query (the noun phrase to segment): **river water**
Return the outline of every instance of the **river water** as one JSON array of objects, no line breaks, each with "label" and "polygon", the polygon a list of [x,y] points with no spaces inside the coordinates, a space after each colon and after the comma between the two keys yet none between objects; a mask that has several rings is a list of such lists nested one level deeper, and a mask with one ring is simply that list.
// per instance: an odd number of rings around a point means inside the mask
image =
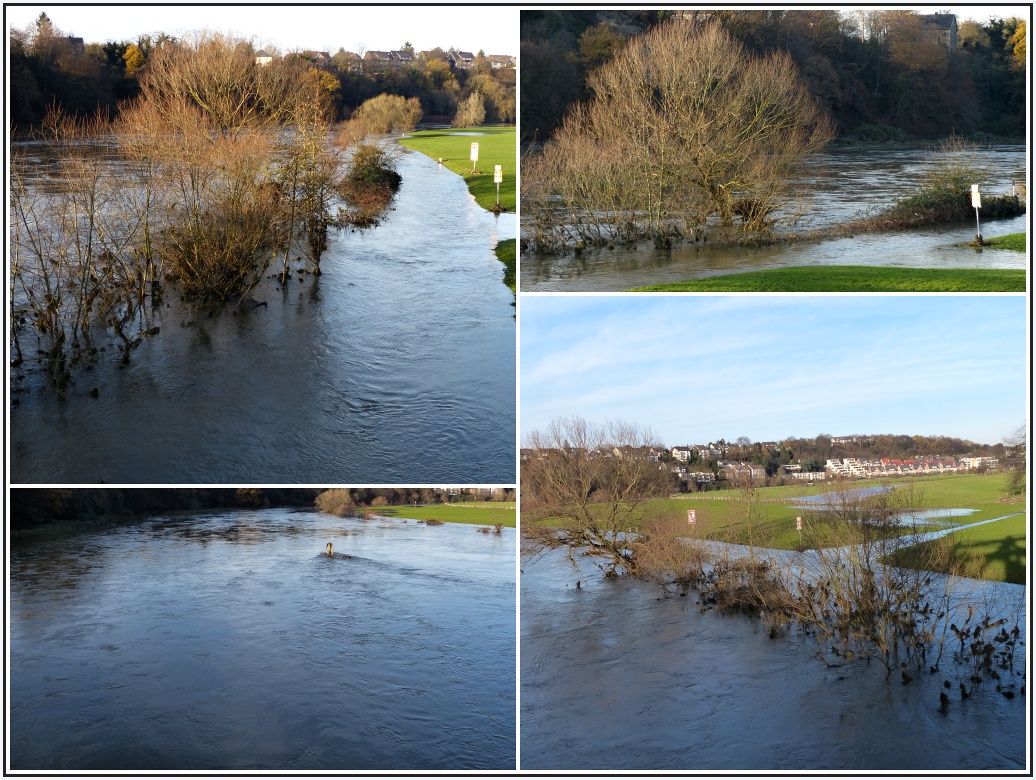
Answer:
[{"label": "river water", "polygon": [[[624,247],[586,251],[581,256],[521,254],[521,290],[526,291],[614,291],[729,273],[814,265],[870,265],[949,268],[1026,268],[1026,253],[956,246],[974,239],[975,227],[973,223],[880,234],[865,234],[831,240],[755,248],[720,247],[690,243],[676,244],[672,250],[656,250],[647,242],[631,250]],[[926,148],[894,149],[879,146],[858,146],[834,149],[810,159],[802,180],[813,184],[811,200],[797,205],[804,212],[797,229],[828,228],[881,208],[913,191],[935,159]],[[976,161],[990,170],[992,179],[983,190],[990,193],[1009,193],[1014,179],[1026,179],[1026,151],[1023,145],[1001,145],[979,152]],[[981,229],[985,238],[1026,230],[1027,216],[984,223]]]},{"label": "river water", "polygon": [[[12,769],[80,770],[231,769],[326,770],[515,769],[515,530],[505,528],[502,535],[476,533],[476,526],[453,524],[433,527],[399,519],[341,519],[312,512],[263,510],[162,517],[110,531],[13,545],[9,575],[9,748]],[[328,541],[352,559],[329,558],[322,553]]]},{"label": "river water", "polygon": [[[1006,700],[987,683],[966,700],[959,699],[957,677],[947,671],[917,674],[912,684],[903,685],[897,672],[886,682],[881,664],[859,662],[831,669],[815,658],[816,640],[793,635],[771,639],[760,621],[702,610],[694,596],[662,598],[659,587],[631,579],[601,579],[586,562],[581,575],[563,555],[553,554],[526,566],[521,576],[520,762],[523,770],[870,770],[1023,770],[1027,764],[1026,696]],[[939,696],[945,678],[952,681],[949,707],[941,713]],[[1006,600],[1025,600],[1024,587],[1006,586]],[[977,590],[988,587],[985,583],[966,581]]]},{"label": "river water", "polygon": [[504,268],[492,251],[497,241],[515,237],[515,215],[495,216],[477,206],[462,180],[424,155],[404,150],[398,166],[404,184],[379,228],[331,235],[320,277],[296,275],[283,291],[269,278],[251,296],[268,304],[246,313],[194,310],[169,293],[158,315],[159,336],[145,340],[123,367],[113,355],[89,372],[78,372],[65,400],[28,364],[14,374],[10,427],[11,478],[14,483],[397,483],[515,483],[515,326],[512,293],[502,282]]}]

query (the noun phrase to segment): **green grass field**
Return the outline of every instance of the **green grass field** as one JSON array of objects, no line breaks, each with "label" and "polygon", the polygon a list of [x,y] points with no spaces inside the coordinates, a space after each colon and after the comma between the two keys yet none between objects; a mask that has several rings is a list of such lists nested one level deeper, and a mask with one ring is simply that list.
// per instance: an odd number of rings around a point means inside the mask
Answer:
[{"label": "green grass field", "polygon": [[[422,153],[436,160],[442,157],[444,167],[462,176],[479,205],[488,210],[493,210],[496,204],[496,186],[494,182],[494,165],[502,165],[503,180],[500,186],[500,206],[505,211],[514,212],[516,207],[516,127],[483,127],[449,130],[429,130],[412,133],[400,140],[401,144]],[[470,148],[472,141],[479,144],[478,174],[471,174]]]},{"label": "green grass field", "polygon": [[403,506],[376,507],[372,509],[376,514],[404,519],[423,520],[435,519],[445,522],[491,525],[499,523],[512,528],[516,526],[516,504],[512,502],[463,502],[465,503],[427,505],[417,507]]},{"label": "green grass field", "polygon": [[505,265],[504,282],[512,291],[512,293],[516,293],[516,239],[508,239],[498,243],[494,250],[498,259]]},{"label": "green grass field", "polygon": [[[953,548],[951,564],[967,564],[978,556],[982,558],[977,569],[966,573],[985,579],[1020,584],[1024,584],[1025,578],[1027,547],[1027,515],[1024,513],[973,528],[964,529],[949,536]],[[918,560],[923,559],[931,543],[927,543],[907,549],[897,556],[895,562],[904,566],[918,566]]]},{"label": "green grass field", "polygon": [[[688,528],[687,536],[786,550],[796,549],[800,539],[796,526],[796,517],[803,516],[808,528],[809,514],[790,503],[779,503],[808,495],[815,495],[836,489],[836,483],[818,483],[813,486],[790,485],[757,489],[751,523],[746,518],[744,505],[735,500],[741,496],[735,489],[645,501],[642,512],[646,517],[658,514],[685,518],[688,508],[696,511],[696,525]],[[1024,496],[1006,497],[1007,474],[949,474],[929,477],[904,477],[891,483],[913,485],[923,491],[925,509],[969,508],[977,511],[965,517],[946,518],[946,525],[967,524],[1025,510]],[[1020,530],[1012,523],[1001,521],[967,531],[981,531],[985,545],[1004,545],[1003,550],[1020,550],[1022,571],[1025,564],[1025,524]],[[844,485],[866,487],[877,483],[869,479]],[[1001,579],[992,565],[983,575],[991,579]]]},{"label": "green grass field", "polygon": [[1026,252],[1026,233],[1021,232],[985,239],[983,244],[997,248],[1020,252]]},{"label": "green grass field", "polygon": [[855,266],[804,266],[715,276],[702,279],[636,288],[632,292],[926,292],[1024,292],[1026,271],[1021,269],[943,269]]}]

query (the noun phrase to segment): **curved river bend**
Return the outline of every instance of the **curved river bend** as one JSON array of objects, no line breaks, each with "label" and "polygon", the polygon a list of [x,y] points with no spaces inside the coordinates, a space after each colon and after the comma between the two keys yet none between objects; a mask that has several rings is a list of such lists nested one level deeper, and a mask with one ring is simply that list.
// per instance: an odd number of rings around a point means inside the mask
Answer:
[{"label": "curved river bend", "polygon": [[[162,518],[106,532],[14,545],[10,556],[10,762],[18,770],[179,770],[515,769],[515,531],[480,535],[472,525],[425,526],[412,521],[340,519],[311,512],[266,509]],[[330,558],[322,553],[327,541],[352,559]]]},{"label": "curved river bend", "polygon": [[[939,711],[943,679],[958,683],[953,673],[921,674],[904,687],[897,674],[887,681],[880,663],[854,663],[831,669],[816,659],[816,640],[793,635],[772,639],[759,621],[702,610],[693,595],[661,599],[658,586],[624,578],[605,580],[587,563],[581,575],[562,554],[554,553],[525,567],[521,577],[521,768],[559,770],[855,770],[1023,770],[1027,764],[1026,696],[1007,700],[986,683],[965,702],[953,695],[946,713]],[[1007,586],[1004,592],[1024,603],[1024,587]],[[580,577],[590,578],[580,590],[573,586]]]},{"label": "curved river bend", "polygon": [[515,215],[495,216],[477,206],[462,180],[423,155],[404,150],[398,165],[404,184],[380,228],[331,236],[320,276],[295,277],[283,291],[269,278],[251,294],[268,305],[237,316],[229,308],[215,315],[184,306],[170,293],[156,323],[161,334],[144,341],[124,368],[111,357],[89,372],[79,372],[65,400],[31,370],[14,386],[9,450],[13,483],[182,483],[231,484],[452,483],[513,484],[515,480],[515,324],[512,292],[502,283],[504,268],[492,251],[497,241],[515,236]]}]

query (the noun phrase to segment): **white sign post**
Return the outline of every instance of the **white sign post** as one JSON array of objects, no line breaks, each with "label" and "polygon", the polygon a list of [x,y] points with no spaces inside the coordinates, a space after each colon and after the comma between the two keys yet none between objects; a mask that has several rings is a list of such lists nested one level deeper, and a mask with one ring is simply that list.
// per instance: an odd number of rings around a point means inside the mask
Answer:
[{"label": "white sign post", "polygon": [[979,211],[981,207],[981,195],[978,184],[971,185],[972,205],[976,213],[976,242],[980,247],[982,244],[982,239],[980,227]]},{"label": "white sign post", "polygon": [[802,521],[801,517],[796,517],[796,525],[799,537],[800,543],[800,549],[802,545]]},{"label": "white sign post", "polygon": [[494,181],[496,185],[496,191],[497,195],[496,200],[496,204],[499,208],[500,199],[499,195],[500,191],[500,185],[502,181],[502,165],[495,165],[494,176]]},{"label": "white sign post", "polygon": [[695,526],[696,524],[696,510],[692,509],[687,510],[688,522],[690,525]]},{"label": "white sign post", "polygon": [[472,163],[472,167],[474,172],[478,158],[479,146],[478,142],[472,142],[470,149],[470,159]]}]

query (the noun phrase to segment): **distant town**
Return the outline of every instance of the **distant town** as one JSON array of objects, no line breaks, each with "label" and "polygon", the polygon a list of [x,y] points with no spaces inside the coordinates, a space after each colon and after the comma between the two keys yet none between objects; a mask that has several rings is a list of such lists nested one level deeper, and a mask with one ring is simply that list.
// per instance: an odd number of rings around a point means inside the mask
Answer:
[{"label": "distant town", "polygon": [[[672,473],[674,490],[689,492],[717,489],[747,480],[760,485],[796,484],[839,479],[876,479],[964,472],[980,473],[1013,468],[1021,452],[1005,444],[985,445],[950,437],[899,436],[894,435],[833,437],[822,435],[812,439],[753,442],[743,436],[732,442],[720,440],[703,444],[597,450],[585,453],[586,458],[619,457],[640,457],[658,463]],[[522,461],[537,455],[534,450],[522,449]]]}]

